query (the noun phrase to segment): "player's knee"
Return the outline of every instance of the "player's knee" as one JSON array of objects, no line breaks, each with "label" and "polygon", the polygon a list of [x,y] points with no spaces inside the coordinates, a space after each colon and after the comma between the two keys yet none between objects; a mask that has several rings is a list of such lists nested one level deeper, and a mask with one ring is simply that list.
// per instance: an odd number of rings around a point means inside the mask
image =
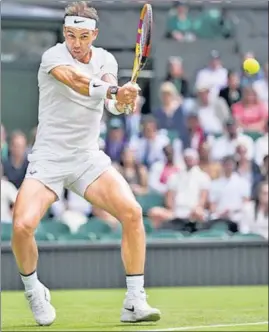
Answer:
[{"label": "player's knee", "polygon": [[137,224],[137,225],[142,222],[142,209],[140,205],[136,202],[132,204],[127,206],[123,214],[123,222],[135,224]]},{"label": "player's knee", "polygon": [[34,215],[31,213],[24,213],[20,214],[14,213],[13,222],[13,233],[14,235],[23,236],[28,236],[34,234],[35,230],[35,224],[36,219]]}]

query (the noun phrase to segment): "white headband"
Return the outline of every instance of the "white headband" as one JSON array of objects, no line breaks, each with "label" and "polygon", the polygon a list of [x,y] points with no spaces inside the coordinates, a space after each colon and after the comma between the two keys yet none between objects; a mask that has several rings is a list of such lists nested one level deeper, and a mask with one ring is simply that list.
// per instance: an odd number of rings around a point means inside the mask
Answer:
[{"label": "white headband", "polygon": [[83,29],[94,30],[96,29],[96,21],[93,19],[77,16],[66,16],[65,19],[65,26],[66,26]]}]

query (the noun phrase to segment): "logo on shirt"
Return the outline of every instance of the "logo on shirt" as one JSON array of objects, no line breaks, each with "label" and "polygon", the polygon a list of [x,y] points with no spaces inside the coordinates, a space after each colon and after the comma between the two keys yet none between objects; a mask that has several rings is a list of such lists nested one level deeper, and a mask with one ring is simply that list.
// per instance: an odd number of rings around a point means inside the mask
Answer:
[{"label": "logo on shirt", "polygon": [[96,88],[102,86],[95,83],[93,83],[93,87]]},{"label": "logo on shirt", "polygon": [[37,171],[36,170],[32,170],[28,173],[31,175],[33,175],[37,173]]},{"label": "logo on shirt", "polygon": [[76,24],[86,22],[84,20],[80,21],[82,20],[76,20],[75,18],[74,23]]}]

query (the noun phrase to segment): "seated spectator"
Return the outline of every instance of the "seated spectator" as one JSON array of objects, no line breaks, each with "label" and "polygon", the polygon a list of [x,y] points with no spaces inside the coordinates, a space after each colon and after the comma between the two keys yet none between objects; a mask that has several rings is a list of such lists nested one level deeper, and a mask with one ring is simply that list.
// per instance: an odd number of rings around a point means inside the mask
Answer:
[{"label": "seated spectator", "polygon": [[268,121],[268,110],[264,103],[259,101],[257,95],[255,91],[252,87],[248,86],[243,88],[242,100],[232,105],[232,111],[233,115],[237,122],[240,127],[244,130],[251,132],[251,131],[263,133],[265,126],[265,122]]},{"label": "seated spectator", "polygon": [[251,187],[257,175],[260,173],[259,168],[252,160],[248,157],[247,148],[244,144],[239,144],[236,149],[236,153],[235,158],[237,163],[236,164],[236,170],[238,174],[248,182],[250,187]]},{"label": "seated spectator", "polygon": [[261,166],[264,158],[267,154],[268,156],[268,139],[269,141],[268,132],[268,127],[269,121],[267,121],[265,125],[265,131],[264,129],[265,134],[261,137],[256,140],[254,147],[254,159],[257,165]]},{"label": "seated spectator", "polygon": [[126,143],[124,128],[124,126],[122,120],[118,118],[114,117],[110,120],[108,131],[108,133],[106,138],[105,149],[105,153],[111,158],[112,162],[113,163],[118,164],[120,163],[121,155]]},{"label": "seated spectator", "polygon": [[134,194],[139,195],[146,194],[148,190],[148,179],[147,168],[143,165],[138,163],[135,159],[135,155],[133,151],[129,148],[125,147],[125,148],[122,153],[120,165],[118,169],[125,179],[129,184]]},{"label": "seated spectator", "polygon": [[208,142],[204,142],[198,147],[199,159],[200,160],[199,165],[200,169],[207,174],[212,179],[210,180],[214,180],[220,177],[222,171],[222,167],[220,163],[216,161],[210,159],[210,146]]},{"label": "seated spectator", "polygon": [[211,218],[210,225],[219,220],[223,220],[226,221],[228,225],[231,232],[238,232],[238,224],[241,220],[244,203],[250,199],[250,187],[247,181],[243,178],[237,173],[235,171],[236,164],[233,156],[228,156],[223,159],[223,173],[221,177],[213,181],[210,190],[209,198]]},{"label": "seated spectator", "polygon": [[253,83],[253,87],[257,94],[260,101],[264,102],[267,106],[268,104],[268,61],[264,66],[264,77],[260,79]]},{"label": "seated spectator", "polygon": [[228,107],[226,103],[222,98],[218,97],[214,101],[210,100],[210,95],[209,97],[210,90],[208,84],[201,83],[196,87],[197,91],[197,102],[195,106],[195,110],[198,114],[200,124],[202,128],[206,134],[219,134],[223,132],[224,125],[228,118],[230,113]]},{"label": "seated spectator", "polygon": [[240,80],[239,75],[234,71],[229,71],[228,74],[228,82],[227,86],[221,89],[219,95],[221,97],[227,102],[227,104],[229,107],[240,100],[242,92],[241,93]]},{"label": "seated spectator", "polygon": [[172,11],[172,14],[168,17],[167,26],[167,37],[173,38],[174,39],[178,41],[192,41],[196,39],[196,38],[193,32],[193,19],[190,17],[187,5],[181,1],[177,1],[176,3],[175,10]]},{"label": "seated spectator", "polygon": [[149,189],[158,193],[163,194],[167,192],[168,184],[170,177],[175,173],[179,171],[179,167],[175,164],[175,161],[173,147],[171,144],[169,144],[163,148],[165,159],[164,161],[160,161],[153,164],[150,170],[149,175]]},{"label": "seated spectator", "polygon": [[224,11],[217,8],[210,8],[209,10],[205,4],[205,7],[201,14],[195,22],[194,26],[194,30],[198,38],[209,39],[226,38],[230,38],[233,33],[233,25],[231,21]]},{"label": "seated spectator", "polygon": [[8,159],[8,144],[6,140],[6,133],[5,128],[1,123],[1,160],[4,161]]},{"label": "seated spectator", "polygon": [[197,150],[202,143],[206,141],[206,136],[200,124],[198,114],[195,112],[191,112],[187,114],[186,124],[188,132],[188,138],[185,143],[184,146],[186,148],[191,148]]},{"label": "seated spectator", "polygon": [[174,84],[170,82],[166,82],[161,85],[160,89],[160,93],[161,107],[154,110],[153,114],[158,124],[158,129],[162,129],[173,130],[178,132],[178,136],[183,142],[187,134],[186,121],[182,105],[182,101],[180,97]]},{"label": "seated spectator", "polygon": [[4,174],[10,182],[14,184],[17,189],[20,187],[24,179],[28,165],[27,156],[27,141],[26,137],[24,133],[20,131],[16,131],[11,134],[9,150],[10,153],[8,159],[5,161],[3,163]]},{"label": "seated spectator", "polygon": [[252,188],[252,198],[255,200],[257,197],[258,188],[260,183],[266,181],[268,182],[269,180],[269,175],[268,177],[269,170],[268,155],[266,155],[263,160],[263,164],[260,167],[260,173],[255,176]]},{"label": "seated spectator", "polygon": [[250,201],[244,206],[243,213],[240,225],[240,233],[249,233],[261,235],[263,237],[268,241],[268,199],[269,201],[268,192],[268,182],[260,182],[258,189],[258,193],[257,197],[255,201]]},{"label": "seated spectator", "polygon": [[255,82],[263,78],[263,71],[261,70],[257,73],[253,75],[249,74],[243,70],[243,64],[246,59],[253,58],[255,59],[255,55],[253,52],[249,51],[243,55],[243,57],[241,63],[242,63],[241,70],[241,76],[240,83],[242,87],[249,86],[253,85],[254,83]]},{"label": "seated spectator", "polygon": [[154,117],[149,115],[144,117],[143,122],[142,136],[137,140],[131,140],[129,147],[135,151],[136,158],[137,162],[144,165],[149,169],[152,165],[154,163],[161,160],[164,160],[163,147],[169,143],[169,138],[165,135],[163,133],[159,133],[157,127],[157,123]]},{"label": "seated spectator", "polygon": [[184,97],[188,97],[189,93],[189,84],[185,76],[183,66],[182,59],[179,57],[171,57],[169,58],[168,69],[168,74],[165,81],[169,81],[174,84],[179,94],[180,95]]},{"label": "seated spectator", "polygon": [[247,148],[248,158],[251,159],[253,158],[253,154],[254,144],[252,139],[248,136],[242,133],[238,127],[234,119],[231,118],[226,121],[224,135],[218,138],[214,139],[212,145],[211,156],[213,160],[220,160],[229,155],[234,155],[236,151],[237,144],[243,144]]},{"label": "seated spectator", "polygon": [[1,163],[1,222],[12,223],[12,209],[16,199],[17,195],[17,188],[3,176],[3,172],[2,165]]},{"label": "seated spectator", "polygon": [[186,149],[184,152],[184,159],[186,167],[186,170],[181,170],[170,177],[168,184],[168,190],[166,194],[166,208],[156,207],[152,208],[148,213],[155,227],[172,229],[177,230],[185,230],[191,232],[196,230],[196,226],[195,222],[204,222],[207,214],[205,208],[208,198],[208,192],[210,184],[210,177],[200,169],[198,165],[199,161],[199,157],[197,151],[190,149]]},{"label": "seated spectator", "polygon": [[195,86],[199,86],[202,84],[206,84],[209,88],[210,86],[210,97],[213,99],[217,96],[219,95],[219,91],[226,86],[227,86],[227,77],[228,73],[227,69],[223,66],[219,52],[216,50],[212,50],[210,54],[209,62],[207,67],[199,71],[196,78]]},{"label": "seated spectator", "polygon": [[124,117],[126,135],[129,142],[132,139],[139,138],[140,135],[142,118],[141,110],[145,102],[145,101],[144,97],[140,96],[139,96],[136,101],[134,112]]}]

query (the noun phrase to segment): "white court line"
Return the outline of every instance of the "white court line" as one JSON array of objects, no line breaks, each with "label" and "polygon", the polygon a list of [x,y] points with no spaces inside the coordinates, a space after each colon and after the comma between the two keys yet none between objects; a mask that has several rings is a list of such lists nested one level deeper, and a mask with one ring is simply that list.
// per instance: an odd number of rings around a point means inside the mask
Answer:
[{"label": "white court line", "polygon": [[162,329],[146,330],[138,330],[141,332],[166,332],[181,331],[194,330],[208,328],[228,327],[245,326],[264,325],[268,324],[268,320],[263,322],[244,323],[230,324],[224,324],[208,325],[194,326],[190,326],[171,328]]}]

